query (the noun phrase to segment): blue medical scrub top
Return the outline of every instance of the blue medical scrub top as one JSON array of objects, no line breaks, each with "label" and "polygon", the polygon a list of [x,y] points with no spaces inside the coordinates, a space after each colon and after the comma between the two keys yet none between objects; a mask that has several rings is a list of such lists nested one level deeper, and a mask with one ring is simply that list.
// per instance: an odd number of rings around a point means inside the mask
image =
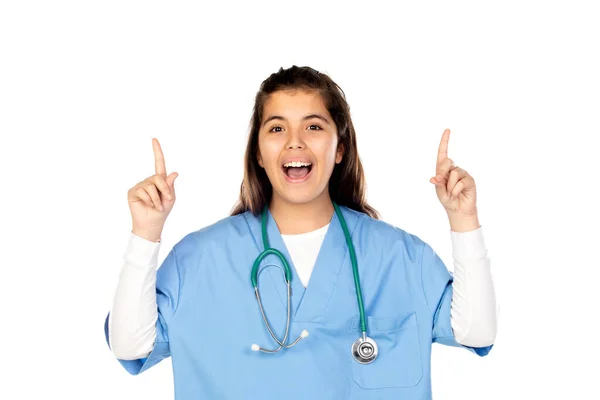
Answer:
[{"label": "blue medical scrub top", "polygon": [[[430,246],[417,236],[360,212],[340,206],[355,247],[369,336],[376,340],[380,353],[372,364],[363,365],[355,361],[351,353],[351,345],[361,335],[359,315],[350,255],[338,217],[334,212],[307,288],[303,288],[272,215],[268,214],[267,228],[270,246],[283,252],[293,272],[290,334],[291,342],[306,328],[310,335],[292,347],[273,354],[251,351],[252,343],[271,349],[278,347],[266,328],[251,285],[250,272],[255,259],[263,249],[260,214],[256,216],[249,212],[225,218],[209,226],[186,235],[171,250],[158,270],[156,287],[158,315],[155,347],[147,358],[117,361],[131,374],[137,375],[171,356],[176,400],[222,399],[431,399],[431,343],[462,347],[480,356],[486,356],[493,345],[481,348],[464,347],[455,340],[450,322],[450,309],[453,278],[443,262]],[[283,339],[287,309],[286,285],[276,256],[270,254],[260,264],[266,267],[259,275],[259,287],[266,315],[276,335]],[[103,327],[108,344],[108,314]]]}]

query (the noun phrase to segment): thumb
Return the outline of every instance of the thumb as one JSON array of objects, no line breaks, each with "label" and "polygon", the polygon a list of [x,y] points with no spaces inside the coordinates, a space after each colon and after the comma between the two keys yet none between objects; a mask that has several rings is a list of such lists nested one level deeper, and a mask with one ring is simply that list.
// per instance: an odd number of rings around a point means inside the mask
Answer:
[{"label": "thumb", "polygon": [[435,185],[436,194],[437,194],[439,198],[447,197],[446,182],[443,178],[439,181],[437,179],[437,174],[436,177],[431,178],[429,181]]},{"label": "thumb", "polygon": [[173,187],[175,179],[178,177],[178,173],[174,172],[170,174],[166,179],[167,184],[171,187]]}]

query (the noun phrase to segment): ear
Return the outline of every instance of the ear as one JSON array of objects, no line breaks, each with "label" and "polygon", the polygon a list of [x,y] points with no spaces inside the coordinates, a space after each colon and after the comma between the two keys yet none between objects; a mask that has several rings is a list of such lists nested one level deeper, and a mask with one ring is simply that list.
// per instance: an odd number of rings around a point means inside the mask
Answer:
[{"label": "ear", "polygon": [[345,148],[343,143],[339,143],[338,146],[336,157],[336,161],[335,159],[336,164],[338,164],[342,161],[344,153],[345,153]]},{"label": "ear", "polygon": [[260,152],[260,150],[258,150],[257,153],[257,160],[259,165],[263,168],[264,168],[263,161],[262,163],[262,158]]}]

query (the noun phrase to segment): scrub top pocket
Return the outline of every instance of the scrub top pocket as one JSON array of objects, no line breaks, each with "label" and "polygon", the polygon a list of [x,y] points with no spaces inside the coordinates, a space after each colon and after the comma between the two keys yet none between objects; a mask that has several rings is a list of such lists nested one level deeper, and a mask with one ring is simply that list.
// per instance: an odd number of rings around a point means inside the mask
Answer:
[{"label": "scrub top pocket", "polygon": [[[371,389],[395,387],[408,387],[417,385],[422,378],[423,373],[417,321],[415,311],[389,317],[367,316],[367,335],[375,340],[378,346],[378,356],[371,364],[360,364],[352,357],[352,366],[353,380],[361,387],[365,389]],[[356,334],[357,339],[360,335],[360,316],[355,316],[352,325],[352,332]]]}]

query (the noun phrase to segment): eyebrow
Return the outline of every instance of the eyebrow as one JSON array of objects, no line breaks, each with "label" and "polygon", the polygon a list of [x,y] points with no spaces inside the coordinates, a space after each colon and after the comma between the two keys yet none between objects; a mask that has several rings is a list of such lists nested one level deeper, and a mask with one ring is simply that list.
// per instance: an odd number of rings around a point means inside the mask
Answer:
[{"label": "eyebrow", "polygon": [[[330,123],[327,118],[319,114],[311,114],[304,117],[303,116],[303,120],[307,120],[309,119],[316,118],[320,119],[329,125],[330,125]],[[264,122],[262,126],[264,127],[269,121],[274,120],[287,120],[283,117],[278,115],[272,115],[267,118]]]}]

